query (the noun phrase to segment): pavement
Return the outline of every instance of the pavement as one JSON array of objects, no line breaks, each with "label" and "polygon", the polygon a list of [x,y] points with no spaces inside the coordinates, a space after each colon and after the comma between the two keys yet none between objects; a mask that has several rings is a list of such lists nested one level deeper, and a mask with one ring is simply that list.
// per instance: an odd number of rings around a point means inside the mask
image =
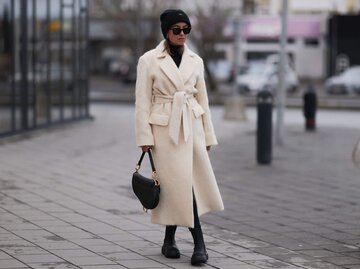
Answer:
[{"label": "pavement", "polygon": [[[177,243],[182,254],[181,259],[165,259],[160,252],[165,227],[150,223],[149,215],[143,212],[131,189],[130,179],[140,152],[135,146],[134,133],[134,108],[132,104],[95,104],[91,105],[92,120],[61,126],[0,140],[0,269],[21,268],[48,269],[73,268],[95,269],[140,268],[191,268],[192,240],[187,228],[179,228],[177,232]],[[256,161],[256,122],[254,109],[247,108],[248,122],[223,121],[224,108],[214,105],[211,109],[219,144],[211,150],[210,155],[226,209],[222,212],[207,214],[201,218],[209,257],[208,263],[200,268],[243,269],[287,269],[304,268],[315,269],[360,268],[360,171],[351,163],[351,153],[354,145],[360,136],[360,127],[339,127],[335,124],[322,125],[320,121],[316,132],[305,132],[302,123],[286,123],[285,128],[285,137],[283,146],[274,146],[271,165],[259,165]],[[146,173],[150,168],[145,166],[141,169]]]}]

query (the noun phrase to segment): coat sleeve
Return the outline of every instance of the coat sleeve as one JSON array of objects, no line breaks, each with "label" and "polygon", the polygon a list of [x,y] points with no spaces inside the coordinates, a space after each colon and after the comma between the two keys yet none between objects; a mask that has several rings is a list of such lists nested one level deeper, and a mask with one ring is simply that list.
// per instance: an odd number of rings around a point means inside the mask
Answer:
[{"label": "coat sleeve", "polygon": [[144,58],[140,57],[138,62],[137,71],[137,77],[135,89],[135,117],[136,125],[135,123],[136,138],[136,142],[137,146],[154,145],[154,139],[151,126],[149,120],[151,110],[152,102],[152,80],[149,74],[148,66]]},{"label": "coat sleeve", "polygon": [[202,60],[200,58],[200,75],[197,82],[196,87],[198,91],[197,98],[197,100],[201,106],[204,110],[205,113],[202,116],[206,142],[206,145],[209,146],[218,144],[211,118],[206,87],[204,76],[204,65]]}]

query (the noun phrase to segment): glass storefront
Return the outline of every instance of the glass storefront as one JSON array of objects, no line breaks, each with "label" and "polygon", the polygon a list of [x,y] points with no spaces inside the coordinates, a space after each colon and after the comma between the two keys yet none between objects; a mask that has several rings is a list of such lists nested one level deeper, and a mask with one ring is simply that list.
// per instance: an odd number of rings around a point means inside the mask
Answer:
[{"label": "glass storefront", "polygon": [[53,124],[89,118],[88,77],[88,0],[0,0],[0,136],[12,134],[43,127]]}]

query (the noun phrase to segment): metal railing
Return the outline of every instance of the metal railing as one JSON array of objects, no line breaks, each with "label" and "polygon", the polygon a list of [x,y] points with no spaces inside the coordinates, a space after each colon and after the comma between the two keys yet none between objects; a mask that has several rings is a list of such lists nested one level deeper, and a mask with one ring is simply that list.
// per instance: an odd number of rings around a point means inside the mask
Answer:
[{"label": "metal railing", "polygon": [[89,99],[88,40],[89,31],[88,0],[0,0],[0,137],[49,126],[55,124],[79,120],[89,118]]}]

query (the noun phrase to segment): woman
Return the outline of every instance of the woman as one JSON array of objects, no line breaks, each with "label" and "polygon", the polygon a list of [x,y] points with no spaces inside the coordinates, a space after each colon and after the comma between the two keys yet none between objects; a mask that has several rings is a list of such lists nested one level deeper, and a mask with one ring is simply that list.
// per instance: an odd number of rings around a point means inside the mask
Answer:
[{"label": "woman", "polygon": [[136,138],[137,144],[144,151],[152,149],[154,160],[161,185],[160,202],[156,209],[152,210],[151,217],[153,223],[166,225],[165,237],[161,253],[168,258],[179,258],[180,254],[175,241],[175,232],[178,225],[188,227],[194,240],[194,250],[191,260],[192,264],[206,263],[208,257],[199,220],[199,216],[210,211],[223,210],[223,204],[209,158],[207,151],[217,143],[211,120],[204,78],[203,60],[185,45],[187,37],[191,30],[191,23],[184,11],[171,9],[163,12],[160,17],[162,33],[165,39],[154,49],[147,52],[139,58],[137,70],[136,93]]}]

